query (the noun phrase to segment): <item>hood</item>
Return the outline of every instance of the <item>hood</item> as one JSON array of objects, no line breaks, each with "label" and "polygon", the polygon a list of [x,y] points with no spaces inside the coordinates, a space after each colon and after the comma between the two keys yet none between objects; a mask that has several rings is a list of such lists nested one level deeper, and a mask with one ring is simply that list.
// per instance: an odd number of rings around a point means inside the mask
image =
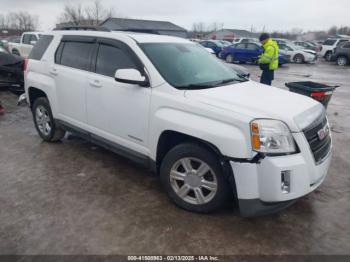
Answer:
[{"label": "hood", "polygon": [[292,132],[299,132],[312,123],[324,110],[321,104],[308,97],[277,88],[268,86],[252,81],[208,89],[196,90],[186,90],[185,97],[208,105],[209,106],[241,114],[248,116],[252,119],[259,118],[265,118],[281,120],[287,123]]},{"label": "hood", "polygon": [[316,51],[308,49],[303,49],[304,52],[314,55],[316,55]]},{"label": "hood", "polygon": [[245,76],[249,76],[250,74],[250,73],[247,69],[242,66],[241,66],[234,64],[230,64],[230,67],[238,74],[245,77]]}]

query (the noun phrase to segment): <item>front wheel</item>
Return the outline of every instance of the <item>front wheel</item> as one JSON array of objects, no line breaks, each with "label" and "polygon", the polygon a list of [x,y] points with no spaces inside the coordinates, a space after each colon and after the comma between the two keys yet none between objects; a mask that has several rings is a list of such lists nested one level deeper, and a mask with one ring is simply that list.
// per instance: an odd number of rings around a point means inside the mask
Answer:
[{"label": "front wheel", "polygon": [[332,58],[332,54],[329,50],[329,52],[327,52],[325,56],[325,60],[329,62],[329,60],[330,62]]},{"label": "front wheel", "polygon": [[55,142],[63,138],[65,134],[64,130],[57,126],[53,117],[48,99],[45,97],[41,97],[36,99],[33,105],[32,110],[35,126],[40,136],[44,141],[51,142]]},{"label": "front wheel", "polygon": [[337,65],[342,66],[344,66],[348,64],[348,60],[347,57],[343,56],[341,56],[337,58]]},{"label": "front wheel", "polygon": [[233,63],[234,61],[234,56],[231,54],[230,54],[226,56],[226,62],[229,63]]},{"label": "front wheel", "polygon": [[161,181],[170,199],[177,205],[182,208],[193,212],[206,213],[214,211],[223,206],[228,198],[229,192],[229,183],[224,177],[221,166],[215,154],[204,148],[195,144],[180,144],[169,151],[162,162],[160,170],[160,175]]}]

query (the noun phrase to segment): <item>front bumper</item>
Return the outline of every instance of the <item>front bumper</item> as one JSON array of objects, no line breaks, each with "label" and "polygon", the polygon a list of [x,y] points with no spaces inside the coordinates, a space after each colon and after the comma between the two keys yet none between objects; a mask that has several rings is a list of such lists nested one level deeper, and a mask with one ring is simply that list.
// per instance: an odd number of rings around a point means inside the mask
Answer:
[{"label": "front bumper", "polygon": [[[329,168],[331,157],[331,150],[321,163],[316,164],[305,136],[301,133],[294,133],[293,135],[300,149],[300,153],[290,155],[270,157],[266,157],[259,163],[244,163],[230,162],[233,172],[235,180],[238,201],[241,215],[244,216],[257,216],[278,211],[293,203],[297,199],[313,191],[322,183],[326,176]],[[282,190],[282,173],[287,172],[290,174],[290,191],[287,193]]]},{"label": "front bumper", "polygon": [[318,55],[310,55],[306,57],[305,58],[305,62],[308,63],[316,63],[318,57],[316,56]]}]

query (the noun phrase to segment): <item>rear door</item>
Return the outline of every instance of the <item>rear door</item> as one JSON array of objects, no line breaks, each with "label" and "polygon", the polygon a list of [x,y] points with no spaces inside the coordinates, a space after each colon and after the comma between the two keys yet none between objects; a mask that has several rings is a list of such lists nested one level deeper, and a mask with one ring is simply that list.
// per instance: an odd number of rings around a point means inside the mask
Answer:
[{"label": "rear door", "polygon": [[91,75],[88,80],[87,93],[87,109],[88,123],[92,133],[104,138],[118,146],[130,149],[134,152],[142,153],[142,155],[147,155],[148,151],[146,146],[148,129],[149,110],[151,95],[151,88],[137,85],[118,82],[114,78],[116,70],[133,68],[138,70],[144,75],[144,67],[132,50],[124,43],[120,41],[109,39],[98,39],[97,48],[94,57],[93,69],[95,73]]},{"label": "rear door", "polygon": [[56,52],[55,59],[55,64],[48,70],[55,80],[56,88],[58,111],[58,117],[66,122],[78,127],[84,128],[87,123],[86,106],[86,90],[88,87],[88,80],[91,75],[91,60],[96,41],[96,38],[92,37],[72,36],[64,36]]},{"label": "rear door", "polygon": [[260,56],[261,50],[259,46],[259,45],[252,43],[248,43],[247,46],[247,50],[246,54],[247,58],[247,61],[252,62],[253,62],[257,61],[259,54]]},{"label": "rear door", "polygon": [[234,53],[235,61],[247,61],[244,59],[246,59],[245,55],[246,51],[246,44],[244,43],[240,43],[235,46]]}]

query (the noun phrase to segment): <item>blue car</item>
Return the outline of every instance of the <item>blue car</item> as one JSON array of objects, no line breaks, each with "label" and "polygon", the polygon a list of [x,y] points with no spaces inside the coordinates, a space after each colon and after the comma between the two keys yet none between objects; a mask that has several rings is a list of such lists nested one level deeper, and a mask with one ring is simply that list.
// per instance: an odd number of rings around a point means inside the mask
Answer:
[{"label": "blue car", "polygon": [[223,49],[224,48],[228,46],[230,44],[225,44],[225,43],[218,40],[208,40],[200,42],[201,45],[207,48],[209,48],[213,50],[215,52],[216,56],[220,56],[219,55]]},{"label": "blue car", "polygon": [[[222,49],[222,50],[219,57],[229,63],[240,62],[256,63],[259,56],[263,53],[263,49],[262,46],[256,43],[238,43]],[[290,62],[290,60],[287,56],[280,54],[279,55],[279,64],[282,65]]]}]

